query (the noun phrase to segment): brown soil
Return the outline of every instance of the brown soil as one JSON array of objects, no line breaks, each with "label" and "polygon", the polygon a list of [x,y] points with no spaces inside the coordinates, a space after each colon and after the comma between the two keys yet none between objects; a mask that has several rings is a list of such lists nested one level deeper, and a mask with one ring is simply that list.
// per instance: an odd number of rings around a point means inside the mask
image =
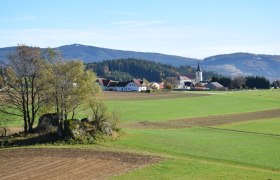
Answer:
[{"label": "brown soil", "polygon": [[209,96],[209,94],[202,94],[188,93],[168,92],[159,92],[149,93],[131,92],[124,92],[108,91],[104,91],[104,99],[107,100],[116,100],[118,101],[123,100],[127,101],[132,100],[145,100],[164,99],[177,98],[194,97]]},{"label": "brown soil", "polygon": [[23,127],[15,126],[10,126],[12,127],[8,127],[8,133],[7,131],[8,135],[14,134],[20,132],[22,132],[24,130]]},{"label": "brown soil", "polygon": [[160,158],[151,156],[128,153],[112,152],[87,149],[49,149],[46,148],[42,149],[16,149],[0,150],[0,162],[1,166],[0,171],[1,176],[0,177],[1,180],[8,179],[34,179],[38,180],[53,179],[104,179],[124,173],[140,167],[146,166],[152,163],[156,163],[160,161]]},{"label": "brown soil", "polygon": [[183,128],[197,126],[213,126],[231,123],[244,121],[255,120],[264,119],[275,118],[280,117],[280,109],[272,109],[274,110],[269,110],[253,112],[235,114],[217,115],[213,115],[202,117],[198,117],[181,119],[165,121],[157,122],[148,122],[148,121],[133,123],[129,123],[121,125],[121,126],[125,128],[142,129],[158,129],[179,128]]}]

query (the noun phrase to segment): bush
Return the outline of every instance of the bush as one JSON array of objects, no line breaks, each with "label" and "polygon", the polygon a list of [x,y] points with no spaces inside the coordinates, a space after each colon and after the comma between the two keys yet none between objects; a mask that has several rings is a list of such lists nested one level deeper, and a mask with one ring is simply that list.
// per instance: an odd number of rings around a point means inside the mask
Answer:
[{"label": "bush", "polygon": [[111,113],[107,112],[107,108],[103,102],[101,101],[96,101],[92,103],[90,107],[91,107],[92,115],[92,122],[96,129],[96,132],[99,132],[108,135],[112,135],[113,130],[116,130],[118,122],[119,122],[119,115],[117,112],[113,112]]}]

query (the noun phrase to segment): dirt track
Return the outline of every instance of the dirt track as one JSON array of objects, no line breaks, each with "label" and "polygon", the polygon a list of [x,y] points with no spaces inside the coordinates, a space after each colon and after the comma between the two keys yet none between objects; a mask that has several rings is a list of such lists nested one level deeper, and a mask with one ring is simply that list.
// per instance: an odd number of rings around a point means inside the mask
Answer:
[{"label": "dirt track", "polygon": [[148,93],[130,92],[122,92],[108,91],[104,91],[104,96],[105,100],[113,100],[120,101],[125,100],[123,101],[128,101],[133,100],[131,101],[140,100],[150,100],[161,99],[180,98],[192,97],[211,96],[208,94],[202,94],[188,93],[170,92],[162,92]]},{"label": "dirt track", "polygon": [[0,171],[0,180],[9,179],[37,179],[78,179],[80,180],[84,179],[105,179],[131,170],[140,167],[146,166],[152,163],[160,162],[160,158],[150,156],[127,153],[112,152],[84,149],[49,149],[46,148],[42,149],[18,149],[0,150],[0,162],[1,166]]},{"label": "dirt track", "polygon": [[275,118],[280,117],[280,109],[276,109],[272,110],[269,110],[253,112],[234,114],[218,115],[214,115],[202,117],[198,117],[181,119],[165,121],[157,122],[147,122],[149,121],[133,123],[122,124],[121,127],[127,128],[140,129],[158,129],[179,128],[183,128],[197,126],[212,126],[225,124],[244,121],[255,120],[264,119]]}]

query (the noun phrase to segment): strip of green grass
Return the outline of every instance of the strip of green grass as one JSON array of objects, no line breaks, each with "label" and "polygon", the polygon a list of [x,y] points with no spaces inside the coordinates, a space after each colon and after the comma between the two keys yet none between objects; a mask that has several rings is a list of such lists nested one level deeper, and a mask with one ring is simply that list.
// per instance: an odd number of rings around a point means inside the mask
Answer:
[{"label": "strip of green grass", "polygon": [[211,179],[215,180],[220,179],[230,179],[234,180],[239,179],[280,179],[280,173],[271,171],[265,171],[258,169],[240,167],[223,164],[211,163],[209,162],[205,163],[200,161],[194,160],[167,160],[157,164],[153,165],[145,168],[130,172],[114,178],[113,179],[157,179],[200,179],[198,180],[205,179]]},{"label": "strip of green grass", "polygon": [[[276,98],[276,94],[274,99],[265,99],[252,98],[256,96],[254,95],[248,97],[242,93],[234,93],[230,94],[215,95],[200,97],[189,98],[171,99],[153,100],[133,101],[108,101],[106,102],[110,109],[115,109],[119,111],[121,116],[121,122],[125,123],[129,122],[146,121],[156,121],[176,119],[182,118],[203,116],[223,114],[228,114],[246,112],[250,112],[270,109],[274,109],[279,108],[279,102]],[[267,91],[260,91],[265,93]]]},{"label": "strip of green grass", "polygon": [[273,119],[268,119],[253,121],[249,121],[236,123],[217,126],[219,128],[234,130],[240,131],[244,131],[260,133],[275,134],[276,134],[280,135],[280,118],[275,118]]},{"label": "strip of green grass", "polygon": [[193,157],[213,159],[251,165],[280,170],[280,137],[260,135],[227,131],[223,131],[215,129],[199,128],[192,128],[190,129],[158,130],[127,130],[127,135],[119,140],[108,144],[112,146],[122,147],[155,153],[183,157],[187,157],[191,156]]}]

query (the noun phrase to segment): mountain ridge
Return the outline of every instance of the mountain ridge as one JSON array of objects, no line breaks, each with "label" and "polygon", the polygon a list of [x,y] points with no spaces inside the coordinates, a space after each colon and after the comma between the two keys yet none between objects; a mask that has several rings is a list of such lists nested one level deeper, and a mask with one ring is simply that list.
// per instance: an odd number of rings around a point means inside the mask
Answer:
[{"label": "mountain ridge", "polygon": [[[175,66],[185,66],[185,65],[193,67],[197,66],[197,62],[199,61],[202,68],[208,71],[212,71],[228,76],[249,75],[256,76],[264,76],[272,80],[280,79],[280,55],[253,54],[249,53],[240,52],[228,54],[222,54],[208,57],[203,59],[189,58],[180,56],[163,54],[162,53],[146,52],[129,51],[112,49],[79,44],[72,44],[70,45],[66,45],[55,48],[61,51],[65,59],[78,59],[82,60],[86,63],[93,62],[97,62],[106,60],[117,59],[126,59],[133,58],[147,60]],[[13,51],[14,51],[16,47],[8,47],[4,48],[0,48],[0,61],[7,62],[7,55]]]}]

